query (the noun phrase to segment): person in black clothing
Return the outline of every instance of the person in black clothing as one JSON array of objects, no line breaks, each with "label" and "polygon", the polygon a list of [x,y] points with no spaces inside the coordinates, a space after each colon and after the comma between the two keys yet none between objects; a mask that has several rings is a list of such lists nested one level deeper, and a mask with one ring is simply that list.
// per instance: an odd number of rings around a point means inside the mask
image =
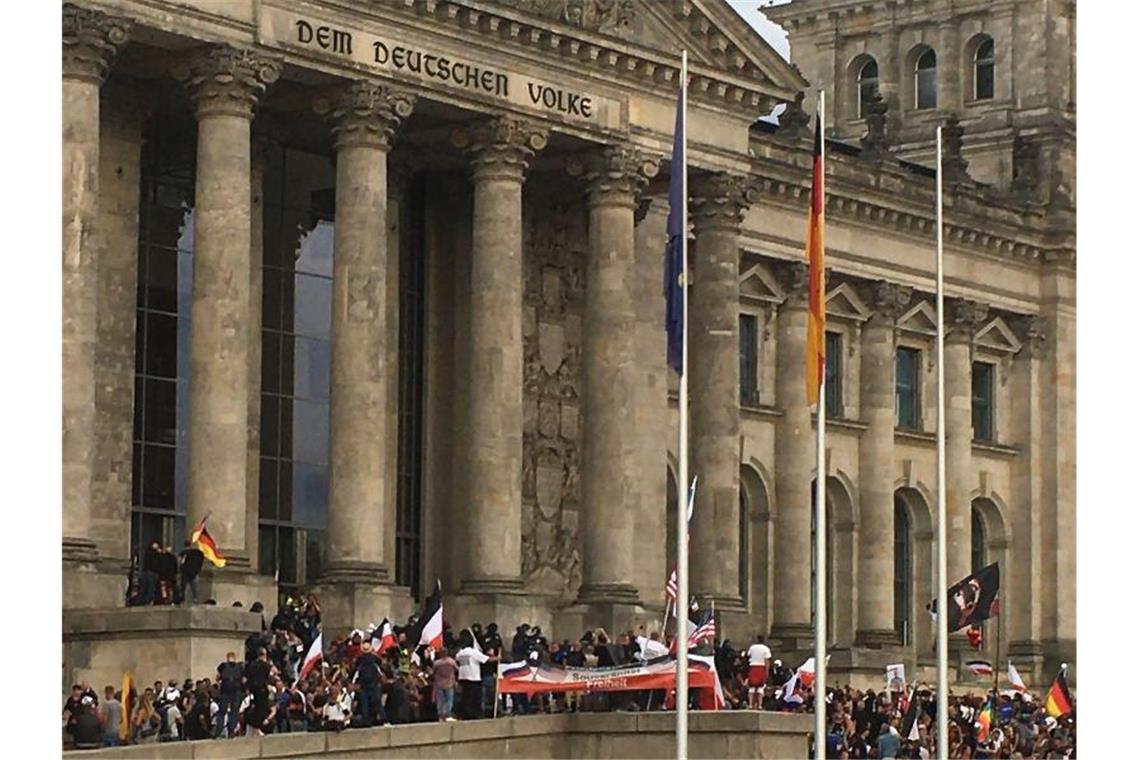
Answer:
[{"label": "person in black clothing", "polygon": [[361,713],[366,725],[382,725],[388,722],[381,700],[381,661],[372,651],[370,641],[363,641],[361,654],[356,658],[353,667],[353,673],[358,683],[359,689],[358,693],[361,703]]},{"label": "person in black clothing", "polygon": [[199,690],[196,694],[194,704],[185,720],[186,732],[187,739],[192,740],[208,739],[212,737],[210,726],[210,707],[208,693],[204,690]]},{"label": "person in black clothing", "polygon": [[184,549],[179,556],[180,571],[179,588],[179,595],[185,602],[187,586],[191,593],[192,604],[198,604],[198,577],[203,567],[204,557],[203,553],[187,539]]},{"label": "person in black clothing", "polygon": [[153,541],[146,550],[143,557],[140,579],[140,605],[153,605],[156,599],[160,565],[161,549],[157,541]]},{"label": "person in black clothing", "polygon": [[237,661],[235,652],[227,652],[226,661],[220,664],[217,669],[218,697],[218,707],[215,730],[217,736],[233,736],[238,724],[240,706],[242,699],[242,689],[243,667]]},{"label": "person in black clothing", "polygon": [[178,560],[169,546],[161,550],[159,557],[158,574],[160,603],[165,605],[173,603],[178,573]]},{"label": "person in black clothing", "polygon": [[103,730],[98,717],[95,713],[95,705],[87,698],[83,698],[71,732],[77,749],[92,749],[102,747],[102,740]]},{"label": "person in black clothing", "polygon": [[253,703],[247,716],[246,725],[261,729],[269,714],[268,687],[271,674],[271,668],[266,650],[262,648],[257,651],[257,659],[247,665],[245,669],[245,682],[253,698]]}]

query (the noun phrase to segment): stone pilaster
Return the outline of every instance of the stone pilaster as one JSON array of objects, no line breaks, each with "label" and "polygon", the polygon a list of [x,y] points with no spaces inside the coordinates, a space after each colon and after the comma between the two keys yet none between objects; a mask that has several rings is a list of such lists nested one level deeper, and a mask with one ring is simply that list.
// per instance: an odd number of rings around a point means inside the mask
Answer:
[{"label": "stone pilaster", "polygon": [[469,538],[461,594],[478,595],[483,609],[494,608],[506,597],[521,595],[521,478],[523,413],[522,268],[522,194],[525,171],[532,157],[546,145],[548,131],[514,117],[496,117],[453,134],[453,143],[470,154],[474,189],[470,327],[471,363],[469,419],[468,505],[463,506]]},{"label": "stone pilaster", "polygon": [[739,482],[740,458],[739,383],[739,231],[747,201],[747,177],[720,173],[706,176],[694,183],[692,209],[695,239],[689,323],[691,416],[690,421],[691,470],[699,476],[691,537],[692,593],[700,598],[715,598],[719,606],[743,607],[739,581]]},{"label": "stone pilaster", "polygon": [[879,34],[882,46],[879,64],[880,93],[887,106],[887,134],[893,137],[897,135],[902,109],[900,87],[901,77],[905,75],[900,70],[900,53],[899,26],[893,22]]},{"label": "stone pilaster", "polygon": [[988,312],[988,307],[975,301],[953,298],[946,301],[948,316],[945,341],[946,433],[947,562],[949,583],[953,584],[970,573],[971,529],[971,493],[977,483],[972,454],[972,339]]},{"label": "stone pilaster", "polygon": [[938,78],[938,108],[948,110],[962,108],[961,58],[959,38],[958,19],[951,18],[941,22],[939,29],[938,42],[936,49]]},{"label": "stone pilaster", "polygon": [[398,125],[413,112],[414,95],[363,80],[346,84],[328,99],[318,100],[314,108],[329,118],[336,157],[336,218],[333,273],[333,309],[331,342],[329,558],[321,584],[335,586],[324,593],[333,598],[336,615],[331,627],[340,630],[387,613],[385,599],[377,587],[390,582],[394,558],[387,552],[395,525],[395,509],[389,502],[392,481],[389,396],[391,339],[387,326],[390,258],[399,254],[389,250],[388,217],[388,154]]},{"label": "stone pilaster", "polygon": [[783,650],[810,649],[813,635],[811,615],[811,491],[815,446],[810,410],[807,404],[803,379],[807,328],[807,265],[801,261],[781,266],[780,273],[788,296],[777,313],[776,380],[776,404],[782,415],[776,423],[775,450],[775,503],[772,510],[774,518],[773,600],[772,636]]},{"label": "stone pilaster", "polygon": [[95,353],[95,443],[90,537],[97,543],[101,559],[112,560],[121,570],[129,556],[135,381],[135,361],[140,179],[143,112],[133,90],[110,83],[102,91],[99,163],[99,227],[100,245],[98,269],[97,338]]},{"label": "stone pilaster", "polygon": [[1028,316],[1012,323],[1023,345],[1011,364],[1015,392],[1012,396],[1011,418],[1015,423],[1014,434],[1019,453],[1012,463],[1011,494],[1016,501],[1012,505],[1016,514],[1023,517],[1009,526],[1010,544],[1010,562],[1003,569],[1003,582],[1010,590],[1008,597],[1025,601],[1003,609],[1009,637],[1008,653],[1024,678],[1036,683],[1042,675],[1043,651],[1041,646],[1043,577],[1043,555],[1045,532],[1050,529],[1043,515],[1043,453],[1045,433],[1041,411],[1043,407],[1042,362],[1047,352],[1045,320],[1038,316]]},{"label": "stone pilaster", "polygon": [[[581,538],[583,579],[579,592],[579,602],[594,605],[634,605],[639,602],[637,589],[633,584],[636,542],[634,532],[635,510],[628,508],[637,498],[638,463],[635,456],[638,440],[634,417],[636,400],[635,349],[636,308],[632,297],[636,276],[634,218],[638,193],[656,171],[656,163],[626,145],[602,147],[580,164],[571,165],[571,172],[582,176],[587,185],[587,203],[589,210],[589,252],[586,269],[586,303],[583,334],[584,407]],[[614,614],[602,614],[601,624],[613,625]]]},{"label": "stone pilaster", "polygon": [[245,508],[246,546],[251,560],[259,556],[260,486],[260,430],[263,293],[264,229],[264,181],[269,140],[259,134],[253,138],[251,145],[250,190],[250,288],[248,330],[249,331],[246,446],[246,499]]},{"label": "stone pilaster", "polygon": [[62,102],[62,284],[63,326],[62,387],[63,559],[86,563],[97,559],[99,552],[91,533],[94,456],[96,448],[95,421],[95,342],[97,331],[97,274],[96,259],[99,243],[96,228],[99,213],[100,125],[100,90],[116,52],[127,42],[130,25],[127,21],[68,4],[63,7]]},{"label": "stone pilaster", "polygon": [[247,324],[250,312],[251,231],[251,152],[250,127],[257,99],[278,76],[281,64],[247,50],[217,45],[175,70],[176,77],[184,81],[196,108],[198,130],[195,210],[196,214],[190,365],[188,520],[190,525],[211,514],[211,532],[227,559],[227,569],[248,570],[251,558],[246,540],[246,521],[250,334]]},{"label": "stone pilaster", "polygon": [[863,296],[874,311],[862,330],[860,393],[861,416],[868,426],[859,440],[860,521],[868,528],[860,532],[858,567],[859,588],[856,642],[863,646],[880,646],[894,644],[897,640],[894,629],[894,575],[893,538],[894,508],[895,361],[894,324],[904,306],[911,302],[910,288],[883,281],[866,285]]}]

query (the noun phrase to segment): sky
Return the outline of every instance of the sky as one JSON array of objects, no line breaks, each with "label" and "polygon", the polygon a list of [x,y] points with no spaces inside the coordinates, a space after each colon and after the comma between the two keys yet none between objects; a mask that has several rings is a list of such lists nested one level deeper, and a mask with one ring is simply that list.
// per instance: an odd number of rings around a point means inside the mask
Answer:
[{"label": "sky", "polygon": [[743,18],[779,53],[787,60],[789,59],[789,45],[786,34],[783,29],[767,19],[759,8],[770,5],[783,4],[782,0],[728,0],[729,5]]}]

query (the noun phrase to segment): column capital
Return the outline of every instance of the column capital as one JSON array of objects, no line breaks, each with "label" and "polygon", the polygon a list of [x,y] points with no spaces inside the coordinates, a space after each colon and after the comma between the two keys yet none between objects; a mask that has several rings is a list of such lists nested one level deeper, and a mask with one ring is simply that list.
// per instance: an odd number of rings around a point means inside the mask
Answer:
[{"label": "column capital", "polygon": [[750,193],[751,183],[747,176],[724,172],[716,172],[697,179],[692,192],[692,219],[696,230],[720,228],[735,231],[739,230],[744,211],[751,203]]},{"label": "column capital", "polygon": [[393,138],[401,123],[412,114],[416,100],[414,93],[365,80],[357,80],[344,85],[328,97],[320,98],[314,102],[314,110],[329,120],[336,150],[349,146],[368,146],[387,151],[391,148]]},{"label": "column capital", "polygon": [[1048,319],[1039,315],[1027,315],[1012,321],[1012,326],[1017,336],[1022,342],[1022,347],[1019,354],[1032,359],[1039,359],[1044,357],[1048,350]]},{"label": "column capital", "polygon": [[947,302],[949,318],[946,328],[946,337],[947,343],[970,343],[974,334],[988,315],[989,309],[988,305],[970,299],[950,298]]},{"label": "column capital", "polygon": [[176,67],[173,73],[176,79],[183,82],[195,104],[198,118],[215,114],[226,114],[252,119],[254,106],[267,87],[278,79],[281,69],[281,62],[246,49],[225,45],[218,45],[197,56],[188,63]]},{"label": "column capital", "polygon": [[859,294],[872,310],[871,320],[872,324],[884,324],[892,327],[895,322],[912,300],[913,290],[910,286],[906,286],[883,280],[861,284]]},{"label": "column capital", "polygon": [[112,61],[119,49],[127,42],[132,24],[129,20],[108,15],[101,12],[67,3],[62,8],[63,78],[87,81],[100,86],[105,79]]},{"label": "column capital", "polygon": [[499,116],[476,123],[465,129],[457,129],[452,134],[452,145],[470,153],[473,172],[476,178],[513,178],[521,182],[531,158],[547,144],[548,130],[526,120],[508,116]]},{"label": "column capital", "polygon": [[774,263],[771,268],[780,285],[785,291],[785,299],[782,306],[797,308],[806,308],[808,296],[808,264],[804,261]]},{"label": "column capital", "polygon": [[588,186],[588,201],[590,205],[616,205],[636,208],[640,194],[650,179],[658,173],[658,163],[645,153],[627,144],[605,145],[582,157],[575,158],[567,165],[570,175],[582,177]]}]

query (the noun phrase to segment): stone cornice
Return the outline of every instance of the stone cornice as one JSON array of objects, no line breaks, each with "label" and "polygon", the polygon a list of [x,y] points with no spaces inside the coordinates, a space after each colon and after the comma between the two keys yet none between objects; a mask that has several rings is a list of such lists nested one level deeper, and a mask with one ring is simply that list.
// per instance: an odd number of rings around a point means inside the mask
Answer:
[{"label": "stone cornice", "polygon": [[[873,162],[834,151],[829,154],[826,214],[831,218],[868,224],[932,242],[935,232],[934,179],[909,170],[897,163]],[[1075,241],[1070,233],[1055,234],[1049,229],[1045,210],[1016,203],[968,186],[960,186],[944,195],[945,240],[948,246],[957,246],[1005,260],[1031,264],[1054,263],[1071,268],[1075,267]],[[806,210],[810,188],[811,141],[791,146],[775,136],[765,138],[752,163],[753,190],[766,200]]]},{"label": "stone cornice", "polygon": [[413,93],[377,84],[368,80],[361,80],[344,85],[330,98],[320,98],[314,104],[314,109],[318,114],[327,115],[331,125],[335,149],[356,145],[365,145],[387,150],[391,147],[393,137],[401,122],[412,114],[416,97]]},{"label": "stone cornice", "polygon": [[[374,0],[367,4],[359,0],[325,0],[326,4],[353,12],[375,16],[377,7],[440,23],[468,34],[475,33],[485,37],[498,46],[507,45],[546,57],[555,56],[605,78],[630,82],[641,88],[666,87],[675,88],[679,77],[679,59],[645,46],[483,0]],[[783,87],[771,81],[735,47],[721,41],[723,37],[690,0],[671,0],[693,30],[715,38],[715,46],[723,46],[724,64],[731,66],[735,71],[725,71],[694,61],[689,64],[689,92],[692,99],[753,115],[769,112],[776,104],[790,99],[798,87],[806,86],[806,82]]]},{"label": "stone cornice", "polygon": [[586,182],[588,190],[588,204],[593,205],[620,205],[637,208],[640,193],[658,170],[658,162],[645,153],[627,145],[608,145],[592,151],[586,157],[572,159],[567,168],[571,175],[580,177]]},{"label": "stone cornice", "polygon": [[452,135],[452,145],[469,152],[475,179],[498,178],[509,178],[521,181],[531,158],[547,144],[548,130],[526,120],[507,116],[501,116],[478,121],[468,128],[455,130]]}]

